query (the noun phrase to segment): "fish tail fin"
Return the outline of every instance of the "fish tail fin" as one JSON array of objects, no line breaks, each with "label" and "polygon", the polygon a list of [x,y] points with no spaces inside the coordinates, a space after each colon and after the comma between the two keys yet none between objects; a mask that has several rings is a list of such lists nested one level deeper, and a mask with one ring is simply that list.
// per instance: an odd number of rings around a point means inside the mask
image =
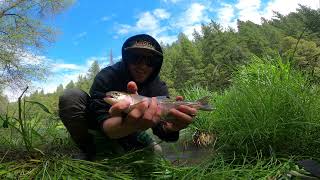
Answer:
[{"label": "fish tail fin", "polygon": [[200,106],[199,109],[202,110],[207,111],[211,111],[215,109],[210,105],[209,104],[210,96],[206,96],[204,97],[203,97],[196,101],[198,102]]}]

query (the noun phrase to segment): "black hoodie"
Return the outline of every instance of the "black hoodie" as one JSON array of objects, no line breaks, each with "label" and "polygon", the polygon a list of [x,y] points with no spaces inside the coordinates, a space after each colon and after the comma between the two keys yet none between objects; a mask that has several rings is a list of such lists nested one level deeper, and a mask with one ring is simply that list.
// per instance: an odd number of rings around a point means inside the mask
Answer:
[{"label": "black hoodie", "polygon": [[[93,116],[93,119],[95,119],[95,124],[101,129],[103,122],[109,118],[108,110],[112,107],[104,101],[105,93],[109,91],[121,91],[126,92],[128,83],[133,80],[128,70],[127,61],[125,57],[125,49],[127,46],[128,42],[137,38],[144,38],[153,43],[156,47],[156,49],[162,53],[161,47],[160,46],[155,39],[148,35],[143,34],[129,38],[124,44],[122,48],[122,54],[123,60],[111,66],[109,66],[103,69],[97,74],[95,78],[92,86],[90,90],[90,95],[92,100],[89,106],[89,110]],[[159,74],[163,59],[161,56],[161,63],[156,67],[154,69],[152,73],[146,81],[137,85],[138,87],[138,94],[149,97],[161,96],[165,96],[169,97],[167,86],[164,82],[160,80]],[[158,136],[161,139],[167,141],[176,141],[179,136],[179,132],[165,133],[163,128],[163,124],[161,122],[152,129],[154,134]]]}]

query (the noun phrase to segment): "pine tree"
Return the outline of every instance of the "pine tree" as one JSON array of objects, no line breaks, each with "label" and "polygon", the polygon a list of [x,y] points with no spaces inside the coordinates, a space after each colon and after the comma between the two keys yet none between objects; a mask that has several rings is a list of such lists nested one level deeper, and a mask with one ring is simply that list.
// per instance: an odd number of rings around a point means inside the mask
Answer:
[{"label": "pine tree", "polygon": [[94,61],[88,71],[87,76],[89,81],[93,81],[93,80],[97,74],[100,70],[100,67],[98,61]]},{"label": "pine tree", "polygon": [[70,89],[75,88],[75,85],[72,79],[66,86],[65,89]]}]

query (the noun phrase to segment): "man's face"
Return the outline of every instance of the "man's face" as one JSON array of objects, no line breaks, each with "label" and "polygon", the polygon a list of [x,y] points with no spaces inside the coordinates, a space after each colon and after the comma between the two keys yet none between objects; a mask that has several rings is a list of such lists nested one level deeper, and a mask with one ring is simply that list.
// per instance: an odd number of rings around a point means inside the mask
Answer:
[{"label": "man's face", "polygon": [[151,56],[139,55],[128,57],[132,59],[127,60],[129,61],[128,65],[129,71],[135,82],[141,83],[145,81],[152,73],[153,71],[152,61]]}]

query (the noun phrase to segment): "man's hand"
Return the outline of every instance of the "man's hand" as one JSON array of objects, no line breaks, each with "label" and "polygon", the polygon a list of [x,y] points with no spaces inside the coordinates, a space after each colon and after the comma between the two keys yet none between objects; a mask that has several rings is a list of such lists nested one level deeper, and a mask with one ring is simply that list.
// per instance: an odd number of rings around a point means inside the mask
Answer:
[{"label": "man's hand", "polygon": [[[123,118],[123,114],[130,106],[129,102],[121,101],[115,104],[110,108],[109,113],[112,117],[107,120],[104,124],[104,128],[108,136],[112,138],[120,138],[137,131],[141,131],[155,126],[160,120],[160,110],[158,107],[156,98],[152,98],[150,102],[146,99],[135,107],[128,113],[126,117]],[[136,94],[138,89],[136,83],[132,82],[128,82],[128,92]]]},{"label": "man's hand", "polygon": [[[180,105],[177,109],[172,108],[169,112],[169,116],[174,117],[174,120],[170,121],[165,121],[164,125],[165,131],[169,132],[178,131],[187,127],[193,121],[193,117],[196,115],[197,111],[195,108],[192,108],[184,105]],[[176,99],[178,101],[184,100],[182,96],[177,96]]]},{"label": "man's hand", "polygon": [[152,98],[151,102],[147,102],[149,101],[147,99],[143,101],[143,102],[139,104],[127,115],[126,119],[124,119],[124,123],[130,126],[135,128],[137,131],[144,130],[154,127],[160,120],[160,112],[158,109],[157,103],[157,99],[156,98]]}]

